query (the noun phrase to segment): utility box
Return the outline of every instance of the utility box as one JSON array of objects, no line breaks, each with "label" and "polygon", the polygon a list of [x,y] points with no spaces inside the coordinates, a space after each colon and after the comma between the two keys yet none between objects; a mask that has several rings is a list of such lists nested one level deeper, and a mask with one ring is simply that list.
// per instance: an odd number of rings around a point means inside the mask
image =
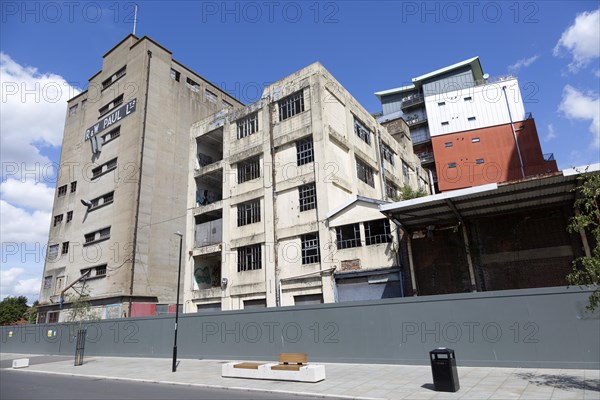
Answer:
[{"label": "utility box", "polygon": [[460,389],[457,370],[455,354],[454,350],[446,348],[438,348],[430,351],[430,359],[434,384],[434,391],[456,392]]}]

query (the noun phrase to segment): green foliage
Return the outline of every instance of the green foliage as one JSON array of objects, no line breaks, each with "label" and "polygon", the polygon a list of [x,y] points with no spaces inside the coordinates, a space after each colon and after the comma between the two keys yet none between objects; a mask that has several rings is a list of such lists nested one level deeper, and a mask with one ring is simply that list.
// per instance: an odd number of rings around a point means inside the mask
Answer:
[{"label": "green foliage", "polygon": [[70,303],[69,313],[66,319],[67,322],[75,322],[99,320],[100,319],[97,314],[92,308],[91,304],[89,301],[89,292],[84,283],[79,289],[75,290],[77,294],[73,293],[66,294],[65,299],[65,303]]},{"label": "green foliage", "polygon": [[18,321],[24,318],[29,307],[27,305],[27,298],[24,296],[17,297],[7,297],[0,302],[0,324],[4,325],[13,323]]},{"label": "green foliage", "polygon": [[[576,214],[572,219],[568,227],[569,232],[578,232],[582,230],[589,233],[593,236],[595,246],[591,251],[591,256],[580,257],[573,262],[573,271],[566,277],[567,281],[570,285],[596,285],[596,288],[589,298],[589,303],[587,307],[591,312],[600,306],[600,262],[600,172],[594,172],[581,175],[578,186],[576,189],[577,197],[574,207]],[[587,241],[591,243],[592,239]]]},{"label": "green foliage", "polygon": [[28,321],[29,324],[36,324],[37,318],[38,308],[39,302],[37,299],[27,311],[25,317]]},{"label": "green foliage", "polygon": [[414,190],[411,186],[407,185],[405,185],[400,189],[400,193],[399,197],[394,199],[396,201],[406,200],[427,196],[428,194],[426,191],[421,188],[417,189],[419,190]]}]

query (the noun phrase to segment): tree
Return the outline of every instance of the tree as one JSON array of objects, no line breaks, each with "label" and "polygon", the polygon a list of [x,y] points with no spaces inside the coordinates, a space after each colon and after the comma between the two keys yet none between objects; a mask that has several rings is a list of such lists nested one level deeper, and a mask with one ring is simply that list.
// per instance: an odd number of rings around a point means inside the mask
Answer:
[{"label": "tree", "polygon": [[592,234],[592,241],[595,247],[590,250],[590,256],[585,256],[577,258],[573,263],[573,271],[566,277],[567,281],[570,285],[596,285],[595,289],[589,298],[588,310],[593,311],[600,305],[600,258],[600,172],[594,172],[592,173],[585,173],[578,178],[579,184],[575,190],[577,193],[577,198],[574,205],[575,215],[571,220],[568,229],[570,233],[584,231]]},{"label": "tree", "polygon": [[71,288],[78,294],[70,293],[65,295],[65,302],[70,304],[69,313],[67,317],[67,322],[78,322],[94,320],[98,320],[99,317],[89,301],[89,290],[85,285],[85,280],[79,289]]},{"label": "tree", "polygon": [[30,324],[36,324],[39,302],[37,299],[27,311],[26,314],[26,318]]},{"label": "tree", "polygon": [[411,186],[407,185],[404,185],[400,190],[400,196],[394,199],[396,201],[407,200],[425,196],[429,195],[426,191],[421,188],[417,189],[419,190],[414,190]]},{"label": "tree", "polygon": [[27,303],[28,299],[24,296],[14,297],[9,296],[0,302],[0,324],[3,325],[10,324],[18,321],[24,318],[28,309]]}]

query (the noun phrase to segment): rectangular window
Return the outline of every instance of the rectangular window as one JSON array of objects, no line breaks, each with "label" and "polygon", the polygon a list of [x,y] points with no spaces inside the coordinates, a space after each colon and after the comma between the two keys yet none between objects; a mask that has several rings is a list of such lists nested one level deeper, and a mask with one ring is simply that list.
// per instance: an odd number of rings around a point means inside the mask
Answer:
[{"label": "rectangular window", "polygon": [[66,195],[67,193],[67,185],[64,185],[58,188],[58,197],[61,197]]},{"label": "rectangular window", "polygon": [[457,164],[454,162],[450,163],[448,163],[448,167],[451,168],[456,168]]},{"label": "rectangular window", "polygon": [[482,164],[484,163],[484,159],[482,158],[480,159],[476,159],[476,164]]},{"label": "rectangular window", "polygon": [[388,199],[393,199],[397,198],[398,194],[398,188],[395,184],[388,180],[387,181],[386,179],[385,184],[386,195]]},{"label": "rectangular window", "polygon": [[313,142],[312,137],[307,137],[296,142],[297,156],[297,165],[300,166],[314,161],[313,148]]},{"label": "rectangular window", "polygon": [[258,115],[259,114],[255,113],[237,121],[237,139],[241,139],[257,132],[258,130]]},{"label": "rectangular window", "polygon": [[475,121],[476,119],[476,117],[472,116],[473,117],[468,117],[468,121]]},{"label": "rectangular window", "polygon": [[67,214],[67,218],[66,222],[69,223],[73,218],[73,211],[68,211]]},{"label": "rectangular window", "polygon": [[186,78],[186,86],[191,90],[194,92],[199,92],[200,88],[200,85],[191,79],[190,78]]},{"label": "rectangular window", "polygon": [[52,286],[52,276],[48,276],[44,278],[44,289],[50,289]]},{"label": "rectangular window", "polygon": [[87,99],[83,99],[81,103],[81,110],[85,110],[87,107]]},{"label": "rectangular window", "polygon": [[470,96],[466,96],[468,97],[464,97],[464,101],[472,101],[472,97]]},{"label": "rectangular window", "polygon": [[453,142],[446,142],[444,145],[446,148],[453,147]]},{"label": "rectangular window", "polygon": [[178,82],[180,81],[180,72],[174,69],[171,69],[170,71],[170,75],[171,79],[172,79]]},{"label": "rectangular window", "polygon": [[48,248],[48,250],[47,255],[48,259],[53,260],[58,256],[59,246],[60,245],[56,244],[54,245],[50,245]]},{"label": "rectangular window", "polygon": [[302,265],[310,264],[315,263],[319,263],[320,261],[319,236],[317,231],[317,233],[302,235],[301,238]]},{"label": "rectangular window", "polygon": [[47,323],[50,324],[58,323],[59,317],[59,311],[55,311],[53,312],[49,312],[47,313],[48,319]]},{"label": "rectangular window", "polygon": [[64,254],[68,254],[69,248],[69,242],[63,242],[62,245],[62,252],[60,253]]},{"label": "rectangular window", "polygon": [[71,182],[70,191],[72,193],[76,192],[77,185],[77,181],[73,181],[75,182]]},{"label": "rectangular window", "polygon": [[387,161],[392,165],[396,165],[395,164],[394,158],[395,154],[391,148],[386,144],[382,142],[381,145],[381,150],[383,159]]},{"label": "rectangular window", "polygon": [[72,116],[76,114],[77,112],[78,105],[76,104],[72,106],[69,109],[69,115]]},{"label": "rectangular window", "polygon": [[298,92],[283,99],[279,101],[279,120],[282,121],[292,117],[304,111],[304,101],[303,92],[302,90]]},{"label": "rectangular window", "polygon": [[370,145],[371,143],[371,133],[364,125],[364,124],[355,117],[354,118],[354,130],[356,135],[360,138],[366,143]]},{"label": "rectangular window", "polygon": [[206,99],[211,102],[216,103],[218,98],[218,96],[214,93],[207,89],[205,89],[205,99]]},{"label": "rectangular window", "polygon": [[57,226],[58,225],[62,222],[63,218],[63,214],[58,215],[54,216],[54,221],[53,226]]},{"label": "rectangular window", "polygon": [[91,205],[88,210],[88,212],[92,211],[105,205],[107,205],[113,202],[114,198],[114,191],[105,194],[94,199],[90,200]]},{"label": "rectangular window", "polygon": [[238,214],[238,218],[237,223],[238,227],[258,222],[261,220],[260,205],[260,198],[249,202],[239,204],[237,207]]},{"label": "rectangular window", "polygon": [[261,244],[248,246],[237,248],[238,261],[237,259],[237,268],[238,272],[253,270],[257,270],[262,268],[261,263]]},{"label": "rectangular window", "polygon": [[222,100],[222,106],[225,108],[233,108],[233,105],[228,102],[224,100]]},{"label": "rectangular window", "polygon": [[103,264],[105,265],[102,265],[95,267],[95,275],[98,276],[106,276],[107,268],[107,264]]},{"label": "rectangular window", "polygon": [[105,144],[119,137],[120,135],[120,126],[118,126],[102,136],[103,140],[103,144]]},{"label": "rectangular window", "polygon": [[403,161],[402,164],[402,171],[405,184],[406,183],[408,183],[410,179],[410,169],[407,163]]},{"label": "rectangular window", "polygon": [[370,245],[384,243],[392,243],[392,236],[388,219],[379,219],[381,220],[370,221],[364,223],[365,231],[365,236],[366,246]]},{"label": "rectangular window", "polygon": [[374,187],[374,172],[372,168],[362,161],[356,157],[357,176],[360,180],[372,187]]},{"label": "rectangular window", "polygon": [[93,243],[96,242],[108,239],[110,238],[110,227],[108,227],[97,231],[89,233],[84,235],[85,241],[84,245],[85,244]]},{"label": "rectangular window", "polygon": [[449,123],[448,121],[445,121],[441,122],[441,124],[442,126],[446,126],[450,124]]},{"label": "rectangular window", "polygon": [[239,162],[237,167],[238,171],[238,183],[242,183],[248,181],[258,179],[260,176],[260,160],[259,156],[254,158]]},{"label": "rectangular window", "polygon": [[299,198],[300,210],[301,212],[310,210],[316,208],[316,188],[315,183],[311,183],[299,187]]},{"label": "rectangular window", "polygon": [[442,101],[443,102],[439,102],[437,103],[438,105],[439,106],[444,106],[446,103]]},{"label": "rectangular window", "polygon": [[126,74],[126,66],[125,66],[120,69],[114,74],[110,77],[106,79],[102,82],[102,90],[106,89],[119,79]]},{"label": "rectangular window", "polygon": [[341,226],[336,228],[336,244],[338,249],[341,249],[357,247],[361,247],[360,230],[359,223],[354,223],[356,224],[352,224]]},{"label": "rectangular window", "polygon": [[92,170],[92,178],[90,179],[95,179],[106,173],[110,172],[111,170],[116,169],[117,165],[117,158],[114,158],[106,163],[99,166],[93,169]]},{"label": "rectangular window", "polygon": [[478,143],[480,142],[480,138],[478,137],[474,138],[471,139],[472,143]]},{"label": "rectangular window", "polygon": [[99,118],[111,111],[122,104],[123,102],[123,95],[121,94],[113,100],[99,109]]}]

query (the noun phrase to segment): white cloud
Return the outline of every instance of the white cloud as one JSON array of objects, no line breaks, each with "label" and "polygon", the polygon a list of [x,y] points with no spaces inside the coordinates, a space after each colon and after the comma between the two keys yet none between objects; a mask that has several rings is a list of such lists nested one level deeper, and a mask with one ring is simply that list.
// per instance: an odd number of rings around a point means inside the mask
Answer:
[{"label": "white cloud", "polygon": [[547,133],[544,138],[544,142],[548,142],[556,138],[557,136],[553,124],[548,124],[547,127]]},{"label": "white cloud", "polygon": [[68,99],[79,93],[78,89],[74,88],[61,76],[49,73],[40,74],[36,68],[23,66],[16,62],[7,53],[0,53],[0,79],[2,91],[2,111],[0,118],[2,133],[0,140],[1,147],[0,152],[3,162],[3,173],[9,163],[15,163],[19,171],[25,168],[29,171],[38,163],[37,169],[41,169],[40,165],[48,165],[52,162],[40,153],[40,149],[47,146],[57,147],[61,144],[66,112],[66,103]]},{"label": "white cloud", "polygon": [[20,243],[39,243],[42,247],[47,243],[50,224],[51,214],[49,211],[36,210],[30,213],[23,209],[14,206],[3,200],[0,200],[0,219],[2,222],[0,225],[0,235],[3,243],[11,242]]},{"label": "white cloud", "polygon": [[587,65],[591,60],[600,57],[600,9],[594,11],[581,13],[576,16],[574,23],[565,30],[553,51],[555,56],[560,55],[563,48],[570,52],[572,57],[572,61],[569,65],[570,72],[576,72]]},{"label": "white cloud", "polygon": [[9,179],[0,184],[0,194],[4,200],[14,205],[37,209],[41,211],[51,211],[54,197],[54,189],[42,183],[35,182],[32,180],[23,180]]},{"label": "white cloud", "polygon": [[539,57],[538,55],[534,55],[534,56],[528,58],[524,58],[519,60],[513,64],[509,66],[508,67],[509,72],[513,73],[517,73],[520,69],[524,67],[528,67],[536,61]]},{"label": "white cloud", "polygon": [[35,278],[22,279],[26,271],[22,268],[13,267],[5,270],[0,270],[0,299],[3,299],[8,296],[14,297],[23,295],[27,297],[30,303],[34,301],[38,298],[41,286],[41,279]]},{"label": "white cloud", "polygon": [[600,100],[597,94],[585,94],[568,85],[564,87],[562,99],[558,109],[562,113],[569,119],[580,120],[592,120],[588,130],[593,134],[592,146],[596,148],[600,148]]}]

